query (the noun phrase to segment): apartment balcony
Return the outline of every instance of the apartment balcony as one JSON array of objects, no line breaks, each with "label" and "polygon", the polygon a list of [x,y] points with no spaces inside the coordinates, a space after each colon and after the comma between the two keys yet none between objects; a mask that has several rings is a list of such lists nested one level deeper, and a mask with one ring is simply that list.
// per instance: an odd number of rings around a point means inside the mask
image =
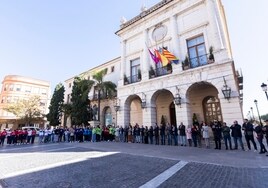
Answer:
[{"label": "apartment balcony", "polygon": [[162,76],[167,75],[172,73],[172,65],[170,64],[166,65],[168,66],[160,67],[155,69],[151,68],[149,71],[149,79],[151,79]]},{"label": "apartment balcony", "polygon": [[190,58],[188,61],[188,58],[186,59],[182,62],[182,66],[183,70],[186,70],[195,68],[203,66],[214,63],[216,61],[209,56],[212,54],[207,54],[193,58]]},{"label": "apartment balcony", "polygon": [[136,83],[141,81],[141,75],[137,74],[138,75],[134,75],[127,77],[125,75],[124,80],[124,85],[126,85]]}]

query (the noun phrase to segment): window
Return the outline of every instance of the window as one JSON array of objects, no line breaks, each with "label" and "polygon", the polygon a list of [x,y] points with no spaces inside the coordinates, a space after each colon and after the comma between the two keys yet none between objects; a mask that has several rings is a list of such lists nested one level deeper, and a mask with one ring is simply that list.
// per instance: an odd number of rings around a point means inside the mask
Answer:
[{"label": "window", "polygon": [[33,93],[38,94],[39,92],[39,88],[35,87],[33,89]]},{"label": "window", "polygon": [[24,91],[28,93],[31,93],[31,89],[33,89],[29,86],[24,86]]},{"label": "window", "polygon": [[47,90],[45,89],[41,89],[41,93],[42,95],[46,95],[47,94]]},{"label": "window", "polygon": [[192,68],[200,66],[207,64],[207,58],[206,54],[205,43],[203,35],[202,35],[195,38],[188,40],[187,39],[187,44],[188,52],[190,63],[190,67]]},{"label": "window", "polygon": [[12,84],[9,86],[9,90],[12,91],[14,90],[14,84]]},{"label": "window", "polygon": [[8,88],[8,84],[5,84],[4,91],[7,91]]},{"label": "window", "polygon": [[16,96],[14,97],[13,98],[13,102],[16,103],[17,103],[19,99],[20,98]]},{"label": "window", "polygon": [[215,120],[222,121],[222,115],[221,110],[220,103],[218,98],[213,96],[207,96],[203,101],[203,105],[205,121],[209,124],[209,123],[214,121]]},{"label": "window", "polygon": [[5,103],[5,97],[3,95],[1,102],[1,103]]},{"label": "window", "polygon": [[134,83],[132,82],[137,82],[138,80],[138,72],[140,69],[140,59],[138,58],[139,59],[131,60],[130,64],[131,62],[131,82]]},{"label": "window", "polygon": [[69,93],[67,96],[67,104],[71,103],[70,102],[71,96]]},{"label": "window", "polygon": [[69,83],[69,88],[73,87],[72,86],[72,83]]},{"label": "window", "polygon": [[12,97],[8,96],[6,101],[7,103],[11,103],[11,98]]},{"label": "window", "polygon": [[111,73],[114,72],[114,68],[116,67],[112,66],[111,69]]},{"label": "window", "polygon": [[15,85],[16,91],[21,91],[21,85]]},{"label": "window", "polygon": [[46,101],[44,100],[40,100],[40,106],[45,106],[46,105]]}]

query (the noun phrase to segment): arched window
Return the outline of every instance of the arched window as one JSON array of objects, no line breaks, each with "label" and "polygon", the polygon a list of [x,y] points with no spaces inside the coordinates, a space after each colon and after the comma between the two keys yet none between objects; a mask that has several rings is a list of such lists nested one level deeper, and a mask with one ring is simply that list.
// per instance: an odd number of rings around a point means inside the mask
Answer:
[{"label": "arched window", "polygon": [[211,96],[207,96],[209,97],[204,98],[203,103],[203,107],[205,120],[208,124],[209,123],[214,120],[222,121],[222,114],[219,99],[217,97]]}]

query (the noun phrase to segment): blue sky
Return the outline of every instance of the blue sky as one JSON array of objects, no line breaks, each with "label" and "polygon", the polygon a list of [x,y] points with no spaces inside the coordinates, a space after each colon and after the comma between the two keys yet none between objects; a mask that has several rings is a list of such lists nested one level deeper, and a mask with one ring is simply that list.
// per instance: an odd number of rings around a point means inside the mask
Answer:
[{"label": "blue sky", "polygon": [[[120,56],[120,40],[114,33],[119,29],[121,16],[130,19],[140,13],[141,4],[145,3],[148,8],[161,0],[102,0],[95,1],[83,0],[48,0],[44,1],[30,0],[2,0],[0,4],[0,79],[3,80],[4,76],[11,74],[27,76],[44,80],[50,81],[53,91],[56,84],[76,75],[95,66]],[[268,105],[265,95],[260,86],[263,81],[268,84],[267,63],[268,59],[266,55],[268,40],[268,30],[266,18],[268,17],[268,0],[262,0],[254,1],[250,0],[222,0],[225,8],[234,60],[236,65],[236,69],[242,70],[244,77],[244,112],[245,116],[252,106],[254,109],[254,114],[257,115],[256,109],[253,100],[258,99],[259,109],[261,114],[268,113],[267,107]]]}]

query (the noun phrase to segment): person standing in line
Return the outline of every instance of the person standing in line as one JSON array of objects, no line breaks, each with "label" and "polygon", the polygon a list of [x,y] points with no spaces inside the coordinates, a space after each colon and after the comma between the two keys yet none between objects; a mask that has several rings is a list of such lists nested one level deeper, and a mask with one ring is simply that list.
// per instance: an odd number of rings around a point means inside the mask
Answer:
[{"label": "person standing in line", "polygon": [[221,144],[222,132],[222,128],[220,122],[216,120],[214,120],[212,127],[212,129],[214,137],[215,145],[215,149],[217,149],[221,150]]},{"label": "person standing in line", "polygon": [[[229,149],[232,150],[232,145],[231,140],[230,129],[227,125],[226,122],[223,122],[223,126],[222,129],[225,145],[227,151]],[[229,143],[229,148],[228,146]]]},{"label": "person standing in line", "polygon": [[1,146],[4,146],[4,144],[7,133],[6,129],[5,129],[1,132],[0,137],[1,142],[0,140]]},{"label": "person standing in line", "polygon": [[149,130],[148,131],[149,138],[150,142],[150,144],[153,144],[153,139],[154,133],[153,126],[150,126]]},{"label": "person standing in line", "polygon": [[172,145],[172,141],[173,137],[172,132],[172,127],[168,122],[166,130],[167,132],[168,145]]},{"label": "person standing in line", "polygon": [[148,130],[149,131],[147,126],[145,126],[144,133],[144,143],[146,144],[150,143],[148,141],[149,134]]},{"label": "person standing in line", "polygon": [[204,141],[205,139],[205,144],[206,148],[210,148],[209,133],[209,126],[204,122],[201,123],[202,127],[202,134]]},{"label": "person standing in line", "polygon": [[265,119],[265,124],[263,128],[266,140],[267,148],[268,146],[268,118],[266,121]]},{"label": "person standing in line", "polygon": [[143,125],[142,125],[140,129],[141,139],[141,143],[144,143],[144,133],[145,129]]},{"label": "person standing in line", "polygon": [[174,125],[173,128],[174,144],[176,146],[178,146],[178,130],[177,125]]},{"label": "person standing in line", "polygon": [[166,139],[165,135],[166,131],[166,127],[165,124],[161,124],[160,127],[160,133],[161,141],[161,145],[165,145],[165,141]]},{"label": "person standing in line", "polygon": [[32,129],[31,143],[32,144],[34,144],[35,141],[36,131],[35,129]]},{"label": "person standing in line", "polygon": [[244,122],[242,128],[244,131],[245,137],[247,144],[249,150],[251,150],[251,148],[250,141],[251,141],[254,147],[255,151],[257,151],[257,147],[255,142],[253,134],[254,128],[252,124],[247,120],[249,119],[244,119]]},{"label": "person standing in line", "polygon": [[198,133],[198,128],[196,124],[193,124],[191,131],[191,134],[194,145],[194,147],[197,147],[197,139],[199,132]]},{"label": "person standing in line", "polygon": [[242,137],[241,124],[240,126],[236,120],[235,120],[233,125],[229,128],[232,130],[231,135],[232,136],[234,141],[235,147],[234,149],[237,150],[238,148],[238,140],[243,151],[245,150],[244,147],[244,145],[242,141]]},{"label": "person standing in line", "polygon": [[188,125],[188,128],[186,130],[186,137],[188,141],[188,144],[191,148],[192,144],[192,129],[191,125]]},{"label": "person standing in line", "polygon": [[181,121],[181,124],[179,126],[179,130],[180,140],[181,146],[186,146],[186,130],[185,126]]},{"label": "person standing in line", "polygon": [[[267,153],[267,151],[263,143],[263,138],[264,134],[263,127],[262,125],[257,125],[254,130],[255,131],[257,135],[257,139],[259,143],[260,147],[260,151],[259,154],[264,154],[266,151]],[[267,157],[268,155],[268,154],[266,155]],[[268,123],[268,120],[266,120],[267,121]]]},{"label": "person standing in line", "polygon": [[155,143],[155,145],[159,145],[159,127],[157,123],[156,122],[154,129]]}]

